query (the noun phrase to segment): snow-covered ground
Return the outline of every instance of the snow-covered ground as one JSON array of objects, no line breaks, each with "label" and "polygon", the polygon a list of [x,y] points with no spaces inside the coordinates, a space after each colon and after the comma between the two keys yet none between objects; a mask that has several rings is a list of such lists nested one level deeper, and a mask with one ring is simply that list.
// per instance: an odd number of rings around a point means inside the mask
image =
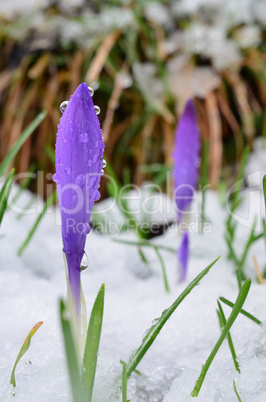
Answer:
[{"label": "snow-covered ground", "polygon": [[[208,191],[206,209],[211,233],[203,234],[191,233],[188,275],[185,283],[178,283],[178,272],[176,255],[162,251],[171,288],[170,295],[165,292],[159,263],[153,249],[143,249],[150,262],[150,271],[141,261],[136,247],[115,243],[110,235],[90,234],[86,246],[89,263],[88,269],[82,273],[82,283],[89,314],[96,295],[102,283],[106,284],[104,319],[97,373],[93,398],[93,402],[116,402],[122,400],[113,393],[122,369],[119,359],[127,361],[132,351],[138,347],[146,330],[150,327],[153,320],[161,315],[162,311],[171,304],[194,277],[219,255],[222,256],[209,273],[184,301],[166,324],[138,368],[143,375],[133,374],[128,385],[130,402],[180,402],[192,400],[190,394],[201,369],[220,333],[216,312],[217,298],[223,296],[234,302],[238,290],[233,264],[226,259],[227,249],[223,238],[226,213],[220,206],[217,193]],[[36,234],[21,257],[16,254],[36,217],[36,213],[17,219],[17,213],[10,210],[6,213],[1,228],[0,249],[0,310],[1,314],[0,335],[1,352],[0,357],[0,401],[39,402],[71,401],[71,396],[59,318],[59,298],[65,296],[66,290],[60,227],[56,218],[57,210],[53,207],[45,217]],[[264,402],[266,398],[266,327],[257,325],[243,316],[239,316],[231,331],[242,374],[236,372],[226,340],[221,347],[208,373],[198,398],[199,401],[237,401],[233,386],[234,378],[238,392],[243,402]],[[265,285],[256,284],[252,258],[255,254],[262,271],[265,264],[265,249],[263,241],[259,241],[252,248],[245,267],[253,282],[244,308],[266,322],[266,298]],[[16,375],[17,386],[15,397],[11,395],[12,388],[9,384],[11,371],[18,352],[25,337],[34,324],[42,320],[44,324],[32,339],[32,344],[17,366]],[[163,236],[157,237],[152,241],[178,249],[180,237],[172,225]],[[243,203],[241,215],[246,216],[249,208],[251,214],[259,214],[260,196],[257,192],[251,206],[249,202]],[[241,252],[250,230],[241,225],[238,233],[236,250]],[[31,195],[25,191],[18,203],[25,206]],[[136,239],[133,232],[119,235],[125,239]],[[153,220],[161,220],[161,214],[156,214]],[[250,200],[250,194],[246,189],[246,200]],[[173,218],[173,209],[169,209],[169,217]],[[99,207],[106,205],[105,201],[97,203]],[[227,317],[231,309],[224,307]]]}]

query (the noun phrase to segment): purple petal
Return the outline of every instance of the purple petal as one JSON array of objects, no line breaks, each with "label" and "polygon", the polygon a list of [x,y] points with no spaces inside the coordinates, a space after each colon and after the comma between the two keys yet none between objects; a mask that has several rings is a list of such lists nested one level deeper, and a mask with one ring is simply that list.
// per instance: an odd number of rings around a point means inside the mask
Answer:
[{"label": "purple petal", "polygon": [[102,161],[104,145],[99,124],[98,118],[95,112],[94,105],[87,85],[83,83],[76,90],[69,102],[65,110],[58,126],[58,130],[56,144],[56,173],[53,177],[57,184],[57,188],[62,224],[63,252],[65,252],[68,268],[69,281],[78,312],[79,312],[80,296],[80,264],[84,251],[86,236],[90,230],[89,222],[91,213],[95,200],[99,199],[100,195],[98,188],[100,182],[102,165]]},{"label": "purple petal", "polygon": [[189,239],[188,232],[185,232],[183,236],[182,241],[180,247],[178,251],[178,258],[179,264],[181,271],[181,280],[185,280],[187,274],[187,270],[189,254]]},{"label": "purple petal", "polygon": [[189,206],[193,198],[194,190],[196,188],[198,177],[198,170],[197,166],[200,148],[200,133],[197,124],[197,117],[195,107],[191,99],[186,104],[185,110],[179,122],[176,133],[175,147],[173,156],[174,160],[174,175],[175,197],[178,213],[178,220],[180,221],[183,213]]}]

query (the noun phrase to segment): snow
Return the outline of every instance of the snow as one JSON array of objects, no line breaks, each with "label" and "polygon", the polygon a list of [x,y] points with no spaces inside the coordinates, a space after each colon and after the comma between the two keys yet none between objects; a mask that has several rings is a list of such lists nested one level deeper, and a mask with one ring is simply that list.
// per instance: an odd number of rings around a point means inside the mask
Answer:
[{"label": "snow", "polygon": [[[82,284],[89,314],[94,300],[102,282],[106,283],[106,293],[103,328],[93,402],[117,402],[122,400],[118,378],[122,370],[120,359],[127,361],[132,351],[138,347],[145,332],[164,309],[169,306],[196,275],[218,256],[223,255],[209,273],[182,303],[171,317],[138,367],[143,376],[133,374],[128,385],[128,398],[133,402],[167,402],[192,400],[190,395],[200,371],[220,333],[216,312],[218,296],[223,296],[234,302],[238,292],[233,264],[226,259],[227,250],[223,237],[226,212],[219,204],[217,193],[209,191],[207,197],[206,212],[209,226],[206,234],[194,233],[199,221],[197,199],[192,207],[195,211],[190,220],[190,256],[187,281],[178,284],[177,255],[161,250],[165,264],[171,290],[170,294],[165,294],[160,265],[153,249],[143,249],[150,263],[149,269],[142,263],[135,247],[114,242],[111,235],[100,235],[92,231],[87,240],[86,249],[90,265],[82,274]],[[66,289],[58,209],[51,207],[21,258],[16,254],[36,217],[36,212],[17,219],[18,214],[11,209],[5,215],[1,228],[0,249],[1,256],[0,273],[0,304],[1,314],[0,341],[1,345],[0,366],[0,401],[14,401],[9,383],[12,367],[22,343],[30,329],[40,320],[45,322],[34,336],[30,348],[18,364],[16,372],[16,400],[31,402],[71,401],[71,396],[59,318],[59,297],[65,297]],[[265,373],[266,346],[265,325],[260,327],[245,317],[239,316],[231,331],[242,374],[236,373],[226,340],[212,364],[198,397],[198,401],[236,401],[233,385],[234,378],[242,401],[265,401],[266,396]],[[254,280],[244,308],[262,320],[266,321],[266,298],[265,285],[260,285]],[[175,215],[174,206],[169,196],[160,194],[156,201],[162,208],[153,203],[152,222],[162,222],[166,219],[172,220]],[[255,280],[252,256],[256,255],[261,270],[265,260],[265,249],[262,239],[254,245],[247,258],[246,271]],[[153,242],[177,249],[182,237],[173,224],[163,236],[153,238]],[[248,202],[244,203],[238,215],[254,215],[258,213],[257,205],[262,202],[262,194],[256,192],[257,202],[254,207]],[[240,254],[250,229],[240,225],[236,241],[236,249]],[[122,220],[115,206],[112,207],[113,216],[108,210],[111,200],[97,202],[97,209],[107,210],[106,215]],[[17,206],[25,206],[32,195],[26,190],[17,202]],[[131,192],[131,208],[136,210],[139,202],[144,202]],[[133,232],[120,234],[120,238],[131,240],[137,239]],[[224,313],[228,316],[231,310],[224,305]],[[246,188],[244,195],[248,201],[249,193]],[[14,186],[13,195],[18,190]]]}]

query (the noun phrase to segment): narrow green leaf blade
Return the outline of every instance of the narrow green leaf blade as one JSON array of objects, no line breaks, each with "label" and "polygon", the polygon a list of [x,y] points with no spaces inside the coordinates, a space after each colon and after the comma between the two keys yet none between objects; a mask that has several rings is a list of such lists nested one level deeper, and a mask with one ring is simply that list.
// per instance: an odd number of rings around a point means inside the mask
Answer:
[{"label": "narrow green leaf blade", "polygon": [[126,363],[124,362],[122,362],[123,367],[122,374],[122,402],[127,402],[127,374]]},{"label": "narrow green leaf blade", "polygon": [[13,182],[15,170],[13,169],[12,169],[6,179],[2,188],[0,192],[0,224],[1,224],[4,214],[7,208],[8,199],[11,189]]},{"label": "narrow green leaf blade", "polygon": [[[241,315],[242,314],[253,321],[259,325],[263,324],[262,323],[262,321],[261,321],[255,317],[253,315],[242,309],[240,311]],[[223,297],[219,297],[220,300],[225,304],[232,308],[233,308],[235,304]]]},{"label": "narrow green leaf blade", "polygon": [[47,200],[45,204],[44,205],[42,212],[39,215],[32,227],[27,237],[21,246],[18,251],[18,254],[20,257],[27,246],[33,236],[43,217],[48,208],[51,206],[56,199],[57,197],[57,191],[55,191]]},{"label": "narrow green leaf blade", "polygon": [[95,376],[97,363],[98,351],[100,341],[102,326],[104,305],[105,285],[103,284],[99,291],[92,309],[88,329],[86,343],[83,360],[84,371],[83,378],[83,386],[86,393],[87,402],[91,402],[93,390]]},{"label": "narrow green leaf blade", "polygon": [[193,390],[191,394],[192,397],[197,397],[209,368],[217,353],[221,345],[237,317],[245,301],[249,291],[251,285],[251,281],[249,278],[244,284],[241,289],[239,293],[233,309],[229,317],[217,342],[213,348],[208,358],[205,363],[202,367],[202,370]]},{"label": "narrow green leaf blade", "polygon": [[22,357],[27,351],[29,348],[31,343],[31,339],[43,323],[44,322],[40,321],[32,328],[25,339],[21,348],[19,352],[12,371],[10,382],[14,387],[16,387],[15,374],[16,367],[18,363]]},{"label": "narrow green leaf blade", "polygon": [[80,369],[78,361],[77,355],[69,321],[66,317],[66,308],[65,304],[61,298],[60,303],[60,314],[61,324],[63,335],[65,347],[66,356],[71,387],[74,402],[88,402],[84,392],[82,388],[80,377]]},{"label": "narrow green leaf blade", "polygon": [[234,390],[236,395],[239,402],[243,402],[242,401],[239,395],[236,387],[235,381],[234,379],[233,384]]},{"label": "narrow green leaf blade", "polygon": [[149,329],[144,337],[140,346],[131,356],[127,365],[127,377],[129,378],[131,374],[136,368],[144,356],[155,340],[164,325],[176,309],[185,298],[200,281],[209,271],[211,268],[217,261],[221,257],[219,257],[215,260],[204,269],[187,287],[175,301],[171,306],[162,313],[161,317],[157,319],[155,324]]},{"label": "narrow green leaf blade", "polygon": [[142,247],[146,247],[155,248],[167,251],[171,253],[176,254],[177,252],[177,250],[173,248],[167,246],[156,244],[158,243],[154,244],[152,243],[147,240],[143,239],[138,241],[134,241],[122,239],[117,239],[116,237],[113,241],[118,243],[135,246]]},{"label": "narrow green leaf blade", "polygon": [[168,293],[170,293],[170,289],[167,276],[165,265],[162,257],[157,247],[155,247],[155,251],[158,257],[159,261],[160,262],[162,271],[164,284],[165,290]]},{"label": "narrow green leaf blade", "polygon": [[[230,332],[229,330],[227,336],[229,348],[231,352],[232,358],[236,369],[240,374],[240,369],[236,354],[232,338]],[[226,318],[223,310],[221,305],[219,301],[217,300],[219,310],[221,321],[221,330],[226,324]]]},{"label": "narrow green leaf blade", "polygon": [[265,207],[265,211],[266,209],[266,175],[264,175],[263,180],[263,191],[264,195]]},{"label": "narrow green leaf blade", "polygon": [[29,126],[24,130],[16,143],[8,153],[4,159],[0,166],[0,176],[4,174],[5,171],[16,155],[21,148],[24,143],[38,126],[42,122],[46,115],[46,111],[41,111],[43,112],[39,113]]}]

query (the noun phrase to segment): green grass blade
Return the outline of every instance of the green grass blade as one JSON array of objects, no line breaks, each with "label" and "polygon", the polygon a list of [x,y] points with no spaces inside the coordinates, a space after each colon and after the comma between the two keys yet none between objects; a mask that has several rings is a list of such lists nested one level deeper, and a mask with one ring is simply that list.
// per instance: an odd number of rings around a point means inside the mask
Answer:
[{"label": "green grass blade", "polygon": [[31,229],[27,237],[21,246],[18,251],[18,255],[21,256],[23,252],[29,243],[34,234],[44,215],[48,208],[53,204],[57,197],[57,192],[55,191],[47,200],[45,204],[44,205],[42,212],[39,215]]},{"label": "green grass blade", "polygon": [[120,239],[113,239],[113,241],[118,243],[135,246],[142,247],[146,247],[155,248],[167,251],[172,253],[175,254],[177,253],[177,250],[173,248],[165,246],[164,245],[154,244],[146,240],[135,241]]},{"label": "green grass blade", "polygon": [[233,384],[234,390],[236,395],[239,402],[243,402],[242,401],[239,395],[236,387],[235,381],[234,379]]},{"label": "green grass blade", "polygon": [[165,290],[168,293],[170,293],[170,289],[167,277],[165,265],[162,257],[157,247],[155,247],[155,251],[157,255],[161,265],[163,277]]},{"label": "green grass blade", "polygon": [[2,162],[0,166],[0,176],[4,174],[5,171],[21,148],[24,143],[33,132],[39,125],[42,122],[46,115],[46,111],[41,111],[43,112],[39,113],[29,126],[24,130],[16,143],[8,153]]},{"label": "green grass blade", "polygon": [[263,191],[264,195],[265,207],[265,211],[266,209],[266,175],[264,175],[263,180]]},{"label": "green grass blade", "polygon": [[[236,369],[240,374],[240,369],[236,354],[232,338],[230,332],[229,330],[227,336],[229,348],[231,352],[232,358]],[[221,331],[226,324],[226,318],[223,310],[221,305],[219,301],[217,300],[219,311],[220,316],[221,320]]]},{"label": "green grass blade", "polygon": [[127,402],[127,374],[126,363],[124,362],[121,364],[123,365],[122,376],[122,402]]},{"label": "green grass blade", "polygon": [[5,212],[7,208],[8,199],[11,189],[13,182],[15,170],[13,169],[12,169],[6,179],[2,188],[0,192],[0,226]]},{"label": "green grass blade", "polygon": [[154,163],[153,164],[145,165],[140,165],[138,168],[139,172],[143,174],[152,173],[159,173],[163,172],[164,174],[168,172],[171,172],[173,168],[173,166],[164,164]]},{"label": "green grass blade", "polygon": [[16,387],[15,374],[16,367],[18,363],[24,354],[26,353],[30,346],[32,337],[37,331],[43,323],[44,322],[40,321],[32,328],[25,339],[21,348],[19,352],[14,365],[13,368],[11,376],[10,383],[11,384],[15,387]]},{"label": "green grass blade", "polygon": [[66,356],[72,393],[74,402],[88,402],[84,392],[82,388],[80,377],[80,369],[77,355],[69,321],[66,317],[67,310],[64,302],[60,299],[60,314],[61,324],[63,335],[65,347]]},{"label": "green grass blade", "polygon": [[[242,314],[253,321],[259,325],[263,324],[262,323],[262,321],[261,321],[255,317],[253,315],[242,309],[240,311],[241,315]],[[219,301],[220,300],[225,304],[232,308],[236,305],[227,299],[223,297],[219,297]]]},{"label": "green grass blade", "polygon": [[22,181],[20,185],[20,187],[16,194],[13,198],[12,203],[15,204],[15,203],[19,198],[22,194],[24,190],[28,187],[30,182],[35,175],[33,173],[36,168],[36,166],[35,164],[31,164],[29,169],[27,173],[27,177],[25,177]]},{"label": "green grass blade", "polygon": [[202,271],[186,288],[169,308],[163,311],[161,317],[157,319],[155,323],[146,333],[139,348],[132,354],[127,365],[127,377],[129,378],[131,374],[136,368],[144,356],[155,340],[164,325],[176,309],[181,303],[189,294],[192,290],[209,271],[214,264],[215,264],[220,257],[215,260]]},{"label": "green grass blade", "polygon": [[241,159],[239,168],[236,181],[235,191],[233,194],[232,199],[232,203],[233,209],[238,201],[239,196],[239,192],[242,186],[244,171],[249,153],[249,151],[250,151],[248,146],[247,145],[244,149]]},{"label": "green grass blade", "polygon": [[83,386],[86,393],[87,402],[91,402],[93,390],[95,376],[97,363],[98,351],[100,341],[102,326],[103,317],[104,301],[105,287],[103,283],[99,291],[92,309],[88,329],[86,343],[83,360],[84,371],[83,378]]},{"label": "green grass blade", "polygon": [[34,195],[32,195],[32,197],[27,203],[24,208],[20,211],[20,214],[17,214],[16,219],[17,220],[19,221],[20,220],[23,218],[31,207],[36,201],[36,196]]},{"label": "green grass blade", "polygon": [[54,166],[55,164],[55,153],[54,148],[53,148],[49,146],[45,146],[45,149],[44,147],[45,152],[47,155],[50,161]]},{"label": "green grass blade", "polygon": [[238,296],[233,309],[229,317],[217,342],[213,348],[208,358],[203,366],[199,377],[191,394],[192,397],[197,397],[209,368],[217,353],[221,345],[237,317],[245,301],[249,291],[251,285],[251,281],[249,278],[244,284],[241,289]]},{"label": "green grass blade", "polygon": [[142,247],[138,247],[138,252],[142,261],[145,265],[149,265],[149,262],[142,249],[140,248]]}]

